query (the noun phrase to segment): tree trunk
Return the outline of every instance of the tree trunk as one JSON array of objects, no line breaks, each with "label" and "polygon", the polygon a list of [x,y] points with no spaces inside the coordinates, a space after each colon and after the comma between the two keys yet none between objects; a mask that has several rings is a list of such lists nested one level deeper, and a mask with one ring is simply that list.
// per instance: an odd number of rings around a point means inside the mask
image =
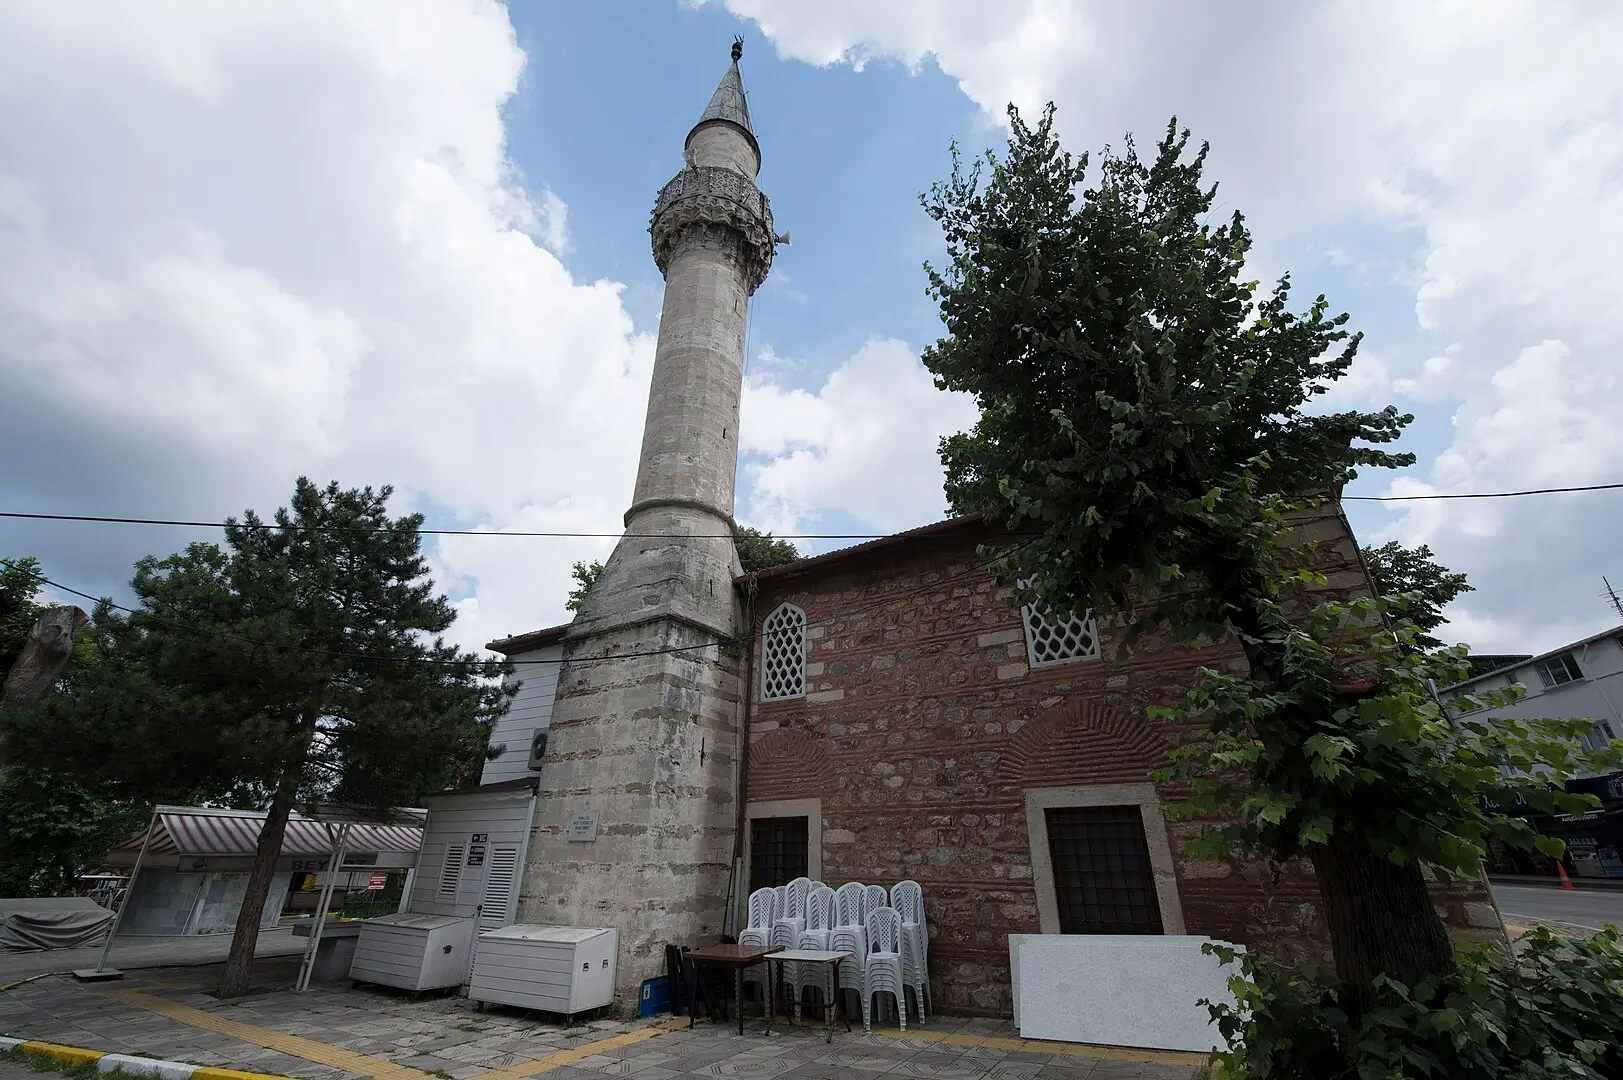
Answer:
[{"label": "tree trunk", "polygon": [[250,988],[250,971],[255,952],[260,925],[269,890],[274,877],[296,791],[296,774],[283,780],[279,786],[259,835],[254,862],[235,928],[231,946],[217,994],[221,999],[246,994]]},{"label": "tree trunk", "polygon": [[1342,828],[1326,843],[1310,850],[1333,944],[1337,974],[1345,984],[1342,1005],[1355,1021],[1377,1002],[1373,979],[1381,973],[1410,986],[1424,976],[1445,976],[1455,971],[1452,941],[1432,902],[1425,880],[1417,863],[1398,865],[1376,853],[1361,833]]},{"label": "tree trunk", "polygon": [[75,632],[89,617],[77,606],[64,605],[47,609],[40,614],[4,681],[0,694],[0,706],[21,709],[32,708],[44,700],[59,679],[70,658]]}]

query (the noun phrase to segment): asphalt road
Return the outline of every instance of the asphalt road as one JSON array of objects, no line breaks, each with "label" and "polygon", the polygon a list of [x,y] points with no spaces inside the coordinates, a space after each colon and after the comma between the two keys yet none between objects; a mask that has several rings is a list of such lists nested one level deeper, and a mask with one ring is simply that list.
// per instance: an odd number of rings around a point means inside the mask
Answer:
[{"label": "asphalt road", "polygon": [[1494,884],[1493,889],[1502,915],[1509,921],[1519,916],[1597,929],[1609,921],[1623,928],[1623,890],[1564,890],[1553,887],[1520,885]]}]

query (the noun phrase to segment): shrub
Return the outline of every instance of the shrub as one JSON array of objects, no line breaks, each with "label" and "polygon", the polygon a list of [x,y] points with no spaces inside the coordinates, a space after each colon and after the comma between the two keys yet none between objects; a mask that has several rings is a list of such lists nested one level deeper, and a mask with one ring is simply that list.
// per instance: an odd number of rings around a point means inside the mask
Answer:
[{"label": "shrub", "polygon": [[[1403,1078],[1542,1080],[1589,1078],[1623,1080],[1623,953],[1615,926],[1589,939],[1566,938],[1540,927],[1519,940],[1514,957],[1493,948],[1474,948],[1460,953],[1457,972],[1446,980],[1422,979],[1412,986],[1378,976],[1379,1002],[1354,1026],[1338,1003],[1342,989],[1332,969],[1310,961],[1287,967],[1257,953],[1239,957],[1241,973],[1229,979],[1238,1005],[1206,1004],[1232,1049],[1214,1057],[1226,1078],[1310,1078],[1329,1080],[1399,1080]],[[1237,959],[1232,949],[1207,946],[1228,963]]]}]

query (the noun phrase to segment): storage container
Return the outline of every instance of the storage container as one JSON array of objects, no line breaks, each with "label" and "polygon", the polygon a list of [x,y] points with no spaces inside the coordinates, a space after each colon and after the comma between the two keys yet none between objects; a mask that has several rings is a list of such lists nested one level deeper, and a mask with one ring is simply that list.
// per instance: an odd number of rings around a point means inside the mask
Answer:
[{"label": "storage container", "polygon": [[479,934],[468,995],[474,1001],[498,1003],[568,1015],[608,1005],[613,999],[616,979],[618,934],[612,929],[516,924]]},{"label": "storage container", "polygon": [[417,991],[461,985],[467,976],[475,926],[474,918],[416,913],[400,913],[363,921],[349,976],[353,980]]}]

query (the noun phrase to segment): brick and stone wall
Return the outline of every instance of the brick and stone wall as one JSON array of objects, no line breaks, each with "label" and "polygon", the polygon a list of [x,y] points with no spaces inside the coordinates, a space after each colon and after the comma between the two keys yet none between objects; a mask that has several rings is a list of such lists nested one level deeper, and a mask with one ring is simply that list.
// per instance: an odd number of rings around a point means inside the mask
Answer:
[{"label": "brick and stone wall", "polygon": [[[932,933],[930,958],[935,994],[946,1012],[1008,1016],[1011,1010],[1007,936],[1040,931],[1025,792],[1035,789],[1146,782],[1181,733],[1145,716],[1148,707],[1175,703],[1202,665],[1244,671],[1244,658],[1232,643],[1196,651],[1152,639],[1140,643],[1129,660],[1112,659],[1119,631],[1101,624],[1102,659],[1030,668],[1021,621],[973,553],[985,535],[976,525],[962,524],[876,545],[759,580],[751,605],[756,623],[785,600],[803,608],[807,618],[807,693],[804,699],[762,703],[756,691],[748,707],[745,802],[816,798],[821,801],[822,878],[832,886],[852,880],[888,885],[907,877],[921,882]],[[1185,932],[1282,950],[1324,952],[1325,936],[1311,867],[1189,858],[1180,847],[1202,827],[1196,822],[1167,823]],[[1356,548],[1337,514],[1307,526],[1321,535],[1315,560],[1337,593],[1368,589]],[[1458,926],[1482,896],[1438,894]],[[1165,784],[1157,789],[1162,804],[1176,800],[1179,792]]]}]

